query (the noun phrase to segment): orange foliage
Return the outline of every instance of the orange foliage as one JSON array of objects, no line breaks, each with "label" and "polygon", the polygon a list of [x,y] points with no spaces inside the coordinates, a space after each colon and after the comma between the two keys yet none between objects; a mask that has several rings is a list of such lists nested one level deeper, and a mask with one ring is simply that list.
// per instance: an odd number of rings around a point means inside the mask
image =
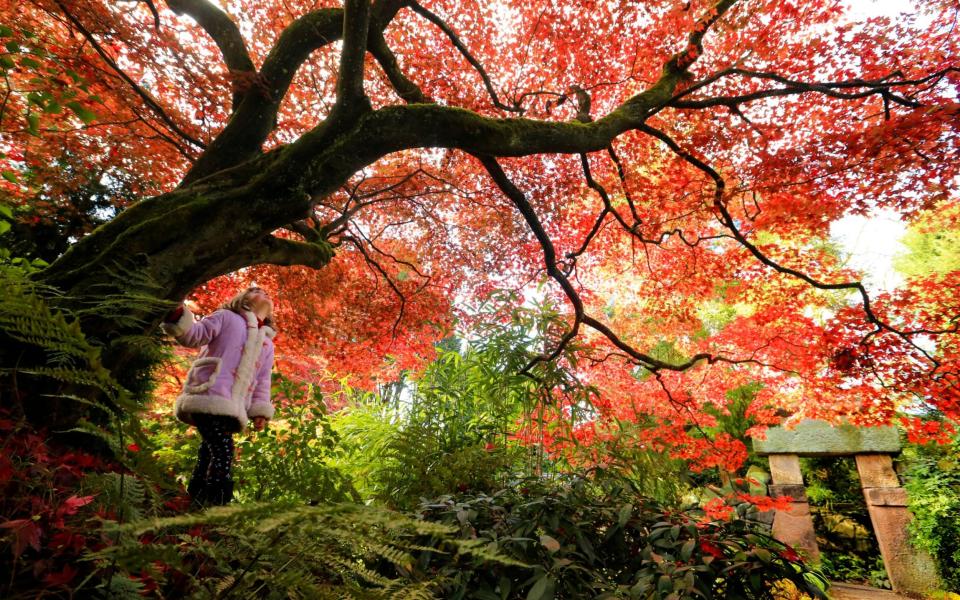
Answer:
[{"label": "orange foliage", "polygon": [[[836,2],[775,0],[738,2],[707,27],[714,1],[531,0],[522,4],[473,0],[434,0],[423,3],[454,30],[490,79],[490,86],[440,29],[403,4],[383,33],[403,72],[428,99],[487,117],[522,117],[549,122],[600,119],[658,81],[672,55],[688,70],[671,99],[604,148],[582,156],[558,152],[499,158],[506,175],[528,199],[574,292],[548,285],[583,347],[576,373],[597,390],[596,421],[572,427],[585,443],[608,435],[614,420],[651,422],[636,443],[666,449],[700,467],[735,469],[745,454],[742,442],[722,435],[709,442],[690,433],[715,420],[706,406],[726,411],[728,391],[753,381],[763,384],[749,411],[756,433],[787,415],[850,419],[863,424],[889,423],[900,409],[919,403],[959,419],[957,273],[929,280],[917,278],[898,290],[862,296],[854,286],[828,290],[860,279],[824,242],[832,224],[844,216],[890,208],[910,221],[941,203],[957,201],[960,176],[960,80],[955,2],[929,3],[923,13],[855,19]],[[303,376],[316,371],[350,376],[363,388],[428,362],[435,342],[475,316],[467,309],[498,288],[522,289],[545,278],[544,244],[475,158],[455,146],[424,142],[377,159],[335,191],[316,200],[314,219],[327,225],[350,213],[326,235],[338,256],[321,271],[255,266],[205,284],[193,298],[207,312],[248,281],[267,287],[278,301],[280,368]],[[33,207],[46,217],[74,182],[62,177],[59,158],[106,177],[130,175],[140,196],[171,189],[225,126],[231,114],[231,94],[269,94],[268,85],[252,71],[230,72],[213,40],[187,15],[176,15],[160,1],[158,28],[147,4],[96,0],[0,1],[0,21],[14,28],[3,40],[43,48],[41,65],[20,62],[8,70],[10,92],[1,113],[0,169],[17,176],[0,184],[14,203],[43,197],[50,207]],[[264,150],[290,144],[329,116],[337,82],[338,48],[327,44],[304,60],[283,100]],[[338,5],[332,0],[243,0],[226,4],[255,69],[263,63],[282,31],[307,11]],[[383,69],[368,56],[364,88],[374,109],[403,104]],[[90,124],[68,109],[46,111],[28,99],[30,90],[70,96],[99,117]],[[624,345],[648,356],[659,345],[676,354],[667,363],[703,358],[677,371],[628,356]],[[575,318],[571,293],[623,343]],[[560,424],[573,413],[559,394],[547,418]],[[938,437],[941,431],[908,419],[912,437]],[[715,178],[696,161],[708,165],[726,186],[715,195]],[[575,90],[582,88],[590,98],[589,118]],[[694,31],[704,34],[702,47],[690,41]],[[561,343],[559,330],[545,345]]]}]

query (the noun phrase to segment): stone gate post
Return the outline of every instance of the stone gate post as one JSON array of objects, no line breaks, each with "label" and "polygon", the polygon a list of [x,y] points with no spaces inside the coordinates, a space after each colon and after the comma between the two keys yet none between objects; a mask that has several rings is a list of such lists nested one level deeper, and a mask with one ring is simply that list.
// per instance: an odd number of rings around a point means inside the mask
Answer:
[{"label": "stone gate post", "polygon": [[888,576],[894,590],[915,593],[935,592],[939,584],[935,566],[930,556],[916,549],[910,544],[908,526],[912,516],[907,507],[907,496],[893,468],[891,457],[886,454],[862,454],[855,457],[867,508]]},{"label": "stone gate post", "polygon": [[753,440],[756,454],[768,456],[773,484],[768,487],[771,496],[792,496],[791,511],[778,511],[773,518],[773,534],[776,539],[807,552],[808,557],[815,563],[820,556],[800,469],[799,458],[803,456],[854,456],[871,522],[892,587],[896,592],[917,595],[937,590],[939,583],[934,563],[930,556],[910,545],[908,527],[912,517],[907,507],[907,497],[894,470],[891,456],[901,451],[898,431],[893,427],[857,427],[847,424],[835,426],[823,421],[805,420],[792,429],[777,427],[768,429],[765,440]]}]

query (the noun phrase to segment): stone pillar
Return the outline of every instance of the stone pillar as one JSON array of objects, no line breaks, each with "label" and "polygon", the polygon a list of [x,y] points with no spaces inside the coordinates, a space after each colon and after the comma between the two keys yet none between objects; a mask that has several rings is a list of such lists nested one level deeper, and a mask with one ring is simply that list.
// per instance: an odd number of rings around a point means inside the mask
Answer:
[{"label": "stone pillar", "polygon": [[812,564],[819,564],[819,551],[808,501],[806,496],[798,454],[772,454],[768,456],[772,482],[768,488],[771,497],[791,496],[793,500],[788,511],[776,511],[771,532],[774,538],[795,548]]},{"label": "stone pillar", "polygon": [[907,497],[894,470],[891,457],[886,454],[860,454],[855,457],[867,508],[888,576],[894,590],[901,593],[920,594],[935,591],[939,585],[935,566],[930,556],[914,548],[909,541],[908,525],[912,517],[907,507]]}]

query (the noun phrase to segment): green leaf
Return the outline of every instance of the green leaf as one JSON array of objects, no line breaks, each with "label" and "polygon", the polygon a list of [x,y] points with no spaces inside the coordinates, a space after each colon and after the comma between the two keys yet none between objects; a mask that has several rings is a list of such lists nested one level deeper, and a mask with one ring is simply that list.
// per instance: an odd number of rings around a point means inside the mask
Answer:
[{"label": "green leaf", "polygon": [[[18,178],[16,172],[5,170],[0,172],[0,176],[4,179],[12,183],[18,183]],[[12,213],[9,213],[10,210],[9,207],[4,206],[0,206],[0,213],[4,213],[4,216],[12,217]]]},{"label": "green leaf", "polygon": [[552,600],[554,596],[555,586],[553,579],[545,575],[536,581],[536,582],[527,594],[527,600]]},{"label": "green leaf", "polygon": [[680,551],[680,558],[685,561],[690,559],[696,544],[695,540],[691,539],[684,543]]},{"label": "green leaf", "polygon": [[36,69],[40,67],[40,63],[34,59],[29,57],[22,57],[19,63],[23,66]]},{"label": "green leaf", "polygon": [[657,591],[661,594],[665,594],[673,590],[673,582],[669,575],[662,575],[659,579],[657,585]]},{"label": "green leaf", "polygon": [[97,119],[97,115],[75,100],[71,102],[67,103],[67,107],[71,109],[85,124],[89,124]]},{"label": "green leaf", "polygon": [[11,226],[10,222],[6,221],[0,221],[0,235],[2,235],[8,231],[10,230]]},{"label": "green leaf", "polygon": [[8,56],[0,56],[0,65],[5,69],[11,69],[15,67],[16,63]]},{"label": "green leaf", "polygon": [[27,125],[27,129],[29,133],[35,136],[39,136],[39,117],[35,113],[31,113],[26,115]]},{"label": "green leaf", "polygon": [[34,91],[27,94],[28,103],[34,104],[42,108],[46,102],[44,93]]},{"label": "green leaf", "polygon": [[771,560],[771,553],[766,549],[762,548],[758,548],[754,550],[754,554],[764,563],[769,563]]},{"label": "green leaf", "polygon": [[618,516],[618,523],[622,528],[626,525],[630,518],[633,512],[634,506],[629,503],[624,505],[619,509]]},{"label": "green leaf", "polygon": [[20,48],[19,44],[15,41],[12,40],[5,43],[5,46],[8,51],[12,53],[16,53],[20,52]]},{"label": "green leaf", "polygon": [[13,35],[13,30],[9,27],[5,25],[0,24],[0,37],[9,37]]}]

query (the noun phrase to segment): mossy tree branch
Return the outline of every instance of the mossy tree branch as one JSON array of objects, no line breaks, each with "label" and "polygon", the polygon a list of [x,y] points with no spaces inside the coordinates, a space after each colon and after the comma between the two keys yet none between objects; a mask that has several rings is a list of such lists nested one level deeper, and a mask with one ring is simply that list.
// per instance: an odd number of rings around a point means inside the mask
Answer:
[{"label": "mossy tree branch", "polygon": [[370,0],[345,0],[342,37],[343,41],[336,90],[336,106],[353,113],[358,104],[369,103],[366,99],[363,87],[364,79],[364,62],[367,45],[367,37],[370,15]]},{"label": "mossy tree branch", "polygon": [[[490,156],[520,156],[543,153],[582,153],[603,150],[621,133],[641,127],[649,114],[669,102],[691,61],[682,54],[670,58],[657,83],[600,119],[590,122],[553,122],[522,118],[493,118],[455,107],[414,103],[371,111],[348,121],[328,119],[290,145],[253,157],[164,196],[138,203],[76,245],[49,269],[49,279],[69,286],[88,272],[88,266],[114,254],[127,256],[141,254],[166,265],[160,268],[172,296],[192,288],[210,275],[197,261],[220,265],[225,248],[242,248],[279,228],[303,218],[316,198],[333,192],[359,170],[394,152],[412,148],[435,147],[457,148],[474,154]],[[277,67],[283,54],[296,65],[319,43],[337,39],[332,25],[343,26],[343,11],[331,10],[314,12],[288,27],[260,73]],[[393,80],[398,80],[399,70],[375,40],[378,55]],[[390,12],[386,0],[374,6],[376,37],[380,37],[384,11]],[[247,95],[227,129],[241,122],[249,104],[257,101],[257,94]],[[405,95],[412,99],[426,99],[407,78]],[[261,261],[255,254],[247,254],[250,264],[269,261],[273,255],[266,253]],[[720,14],[733,2],[726,0],[717,6]],[[191,231],[190,243],[180,240],[183,231]],[[230,228],[219,223],[229,214]],[[217,155],[213,145],[205,156]],[[210,248],[202,238],[216,240]],[[214,144],[224,143],[222,134]],[[323,33],[322,24],[332,28]]]},{"label": "mossy tree branch", "polygon": [[[181,186],[189,185],[203,178],[251,159],[260,154],[262,145],[276,126],[277,112],[298,70],[311,54],[327,45],[342,39],[344,28],[344,9],[331,8],[312,11],[298,18],[285,28],[266,57],[258,75],[261,85],[257,87],[261,92],[246,94],[225,128],[211,143],[206,152],[197,160],[181,182]],[[380,35],[402,6],[400,0],[376,0],[369,10],[369,31]]]},{"label": "mossy tree branch", "polygon": [[[167,0],[168,6],[178,15],[188,15],[213,39],[221,52],[225,64],[230,71],[236,73],[255,73],[256,69],[250,57],[241,33],[236,24],[227,13],[207,0]],[[238,90],[233,92],[232,101],[232,110],[236,110],[245,93]]]}]

